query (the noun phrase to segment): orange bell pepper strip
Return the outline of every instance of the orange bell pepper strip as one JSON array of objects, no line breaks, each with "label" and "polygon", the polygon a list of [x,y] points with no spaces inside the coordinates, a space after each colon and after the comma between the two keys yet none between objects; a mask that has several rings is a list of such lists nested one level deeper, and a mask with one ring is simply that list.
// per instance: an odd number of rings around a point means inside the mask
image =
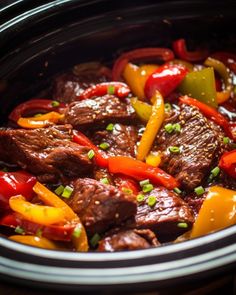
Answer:
[{"label": "orange bell pepper strip", "polygon": [[153,97],[154,103],[152,107],[152,112],[147,124],[144,132],[141,139],[137,152],[137,159],[141,161],[143,161],[148,154],[151,148],[157,134],[164,120],[165,115],[164,102],[162,95],[157,91],[156,91]]},{"label": "orange bell pepper strip", "polygon": [[28,117],[24,118],[22,117],[17,120],[17,123],[20,127],[29,129],[40,128],[46,127],[50,125],[55,124],[64,119],[64,114],[61,114],[57,112],[51,112],[38,116],[32,117]]},{"label": "orange bell pepper strip", "polygon": [[57,208],[46,206],[34,204],[31,203],[26,201],[24,197],[22,195],[18,195],[10,198],[9,201],[10,208],[15,212],[20,213],[25,219],[30,221],[33,222],[44,225],[50,225],[54,224],[63,223],[65,222],[64,212],[61,208]]},{"label": "orange bell pepper strip", "polygon": [[141,120],[145,123],[147,123],[151,115],[152,111],[152,105],[149,104],[143,101],[139,100],[135,97],[134,97],[130,99],[131,104],[140,120]]},{"label": "orange bell pepper strip", "polygon": [[149,179],[152,183],[157,185],[161,185],[169,189],[173,189],[179,186],[178,181],[173,177],[159,168],[158,167],[154,167],[145,163],[141,161],[136,160],[132,158],[123,156],[119,156],[115,157],[110,157],[108,160],[108,171],[115,174],[119,173],[120,174],[126,175],[135,179],[139,181],[142,180]]},{"label": "orange bell pepper strip", "polygon": [[217,186],[213,186],[209,188],[208,193],[204,201],[200,210],[197,218],[193,226],[190,237],[195,238],[224,228],[232,225],[236,223],[236,191]]},{"label": "orange bell pepper strip", "polygon": [[77,251],[81,251],[85,252],[88,251],[88,241],[86,232],[77,214],[62,200],[55,194],[49,190],[43,185],[38,182],[34,185],[33,189],[34,191],[42,201],[48,205],[53,206],[57,208],[61,208],[62,209],[64,213],[64,217],[70,222],[78,224],[77,225],[77,229],[80,229],[80,235],[77,237],[73,237],[73,242]]},{"label": "orange bell pepper strip", "polygon": [[12,235],[14,236],[10,236],[9,239],[14,241],[28,245],[37,247],[45,249],[56,250],[60,250],[61,248],[59,247],[53,242],[46,238],[42,237],[27,235]]}]

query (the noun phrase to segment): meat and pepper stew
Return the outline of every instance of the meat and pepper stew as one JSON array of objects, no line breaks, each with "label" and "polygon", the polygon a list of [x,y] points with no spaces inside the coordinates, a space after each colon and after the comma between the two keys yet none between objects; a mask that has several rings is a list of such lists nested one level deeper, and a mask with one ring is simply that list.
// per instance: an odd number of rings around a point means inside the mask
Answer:
[{"label": "meat and pepper stew", "polygon": [[17,242],[48,249],[80,251],[114,251],[144,249],[208,234],[236,223],[236,152],[235,148],[236,132],[236,96],[235,92],[236,54],[225,52],[209,52],[205,49],[188,52],[185,40],[180,39],[173,42],[173,49],[163,48],[143,48],[125,52],[116,59],[111,68],[97,62],[93,62],[77,65],[69,72],[61,74],[53,79],[47,99],[35,98],[16,106],[9,115],[9,122],[0,131],[0,224],[2,234]]}]

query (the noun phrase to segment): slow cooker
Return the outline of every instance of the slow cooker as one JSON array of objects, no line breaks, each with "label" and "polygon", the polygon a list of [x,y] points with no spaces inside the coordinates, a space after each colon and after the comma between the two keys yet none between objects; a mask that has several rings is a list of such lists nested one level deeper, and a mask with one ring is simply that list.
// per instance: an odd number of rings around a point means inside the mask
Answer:
[{"label": "slow cooker", "polygon": [[[20,102],[28,99],[48,87],[50,78],[57,73],[61,72],[80,62],[95,60],[110,62],[123,50],[149,46],[170,46],[173,39],[182,37],[188,39],[193,48],[200,42],[217,49],[236,48],[236,34],[234,29],[236,1],[120,1],[96,0],[90,1],[78,0],[26,1],[1,1],[0,6],[1,17],[0,22],[0,119],[3,123],[11,109]],[[5,281],[11,281],[25,285],[63,290],[78,290],[98,292],[106,290],[119,293],[123,290],[130,291],[155,290],[175,290],[181,285],[198,285],[204,281],[214,280],[223,275],[236,273],[236,225],[221,231],[181,243],[166,245],[153,249],[113,253],[76,253],[72,252],[44,250],[16,243],[0,236],[0,277]]]}]

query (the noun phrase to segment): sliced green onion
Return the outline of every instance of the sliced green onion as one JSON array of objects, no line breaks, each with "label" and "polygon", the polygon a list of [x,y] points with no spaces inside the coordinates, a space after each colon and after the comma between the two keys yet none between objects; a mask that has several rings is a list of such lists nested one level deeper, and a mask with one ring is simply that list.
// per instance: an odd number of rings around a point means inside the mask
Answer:
[{"label": "sliced green onion", "polygon": [[70,198],[71,195],[73,191],[73,188],[69,186],[66,186],[63,191],[62,195],[61,196],[65,198]]},{"label": "sliced green onion", "polygon": [[38,237],[42,237],[42,229],[38,229],[36,232],[36,236]]},{"label": "sliced green onion", "polygon": [[194,192],[198,195],[202,195],[205,191],[203,187],[201,186],[197,187],[194,189]]},{"label": "sliced green onion", "polygon": [[226,144],[228,144],[230,141],[229,137],[224,137],[223,139],[223,143]]},{"label": "sliced green onion", "polygon": [[57,195],[61,195],[63,192],[65,188],[63,185],[61,185],[57,187],[54,191]]},{"label": "sliced green onion", "polygon": [[129,194],[133,194],[133,190],[125,187],[123,187],[122,190],[122,192]]},{"label": "sliced green onion", "polygon": [[139,183],[141,187],[145,185],[150,183],[150,180],[148,179],[146,179],[139,182]]},{"label": "sliced green onion", "polygon": [[154,187],[153,186],[152,184],[146,184],[142,186],[142,190],[144,193],[152,191]]},{"label": "sliced green onion", "polygon": [[18,225],[15,229],[15,232],[19,234],[24,234],[24,229],[19,226]]},{"label": "sliced green onion", "polygon": [[108,178],[105,177],[105,178],[100,179],[100,182],[104,184],[109,184],[109,182]]},{"label": "sliced green onion", "polygon": [[114,85],[109,85],[107,88],[107,94],[113,95],[115,93],[115,89]]},{"label": "sliced green onion", "polygon": [[157,200],[156,201],[156,196],[149,196],[147,201],[148,205],[148,206],[152,207],[156,204]]},{"label": "sliced green onion", "polygon": [[90,243],[92,247],[96,247],[96,246],[101,238],[99,234],[97,233],[96,232],[90,240]]},{"label": "sliced green onion", "polygon": [[213,177],[217,177],[218,176],[220,172],[220,168],[218,166],[216,167],[215,168],[211,170],[211,174]]},{"label": "sliced green onion", "polygon": [[94,149],[93,151],[92,149],[87,153],[89,154],[87,154],[89,159],[91,160],[95,155]]},{"label": "sliced green onion", "polygon": [[60,102],[54,100],[54,101],[51,102],[52,107],[58,107],[60,104]]},{"label": "sliced green onion", "polygon": [[172,153],[177,153],[175,154],[180,153],[180,148],[176,146],[171,146],[170,148],[169,146],[169,151]]},{"label": "sliced green onion", "polygon": [[176,186],[173,190],[175,193],[180,194],[183,192],[177,187]]},{"label": "sliced green onion", "polygon": [[110,144],[106,142],[104,142],[100,144],[99,147],[103,150],[107,150],[110,146]]},{"label": "sliced green onion", "polygon": [[114,124],[111,123],[107,125],[106,130],[108,131],[112,131],[114,127]]},{"label": "sliced green onion", "polygon": [[0,171],[4,172],[8,172],[8,168],[5,167]]},{"label": "sliced green onion", "polygon": [[74,230],[72,235],[74,236],[72,237],[79,238],[80,237],[82,230],[81,231],[81,226],[79,225],[77,225]]},{"label": "sliced green onion", "polygon": [[142,194],[138,194],[136,197],[137,202],[143,202],[144,200],[144,195]]},{"label": "sliced green onion", "polygon": [[169,103],[165,103],[164,106],[166,112],[169,112],[172,108],[171,104]]},{"label": "sliced green onion", "polygon": [[173,129],[177,132],[180,132],[181,130],[181,125],[178,123],[177,123],[173,125]]},{"label": "sliced green onion", "polygon": [[174,129],[173,126],[173,124],[169,123],[167,124],[166,124],[164,128],[167,133],[172,133]]},{"label": "sliced green onion", "polygon": [[179,222],[177,225],[177,227],[182,228],[188,228],[188,224],[184,222]]}]

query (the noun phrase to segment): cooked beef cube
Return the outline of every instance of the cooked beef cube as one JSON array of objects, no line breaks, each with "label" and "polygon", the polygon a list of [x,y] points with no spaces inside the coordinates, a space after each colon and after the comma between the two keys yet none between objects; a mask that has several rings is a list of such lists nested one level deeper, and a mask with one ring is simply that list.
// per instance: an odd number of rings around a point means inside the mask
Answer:
[{"label": "cooked beef cube", "polygon": [[136,144],[138,140],[138,131],[136,126],[128,126],[120,124],[115,124],[112,131],[110,131],[104,130],[95,132],[93,136],[92,141],[97,145],[101,144],[102,143],[107,143],[110,145],[109,146],[106,150],[109,156],[128,156],[135,157],[136,145]]},{"label": "cooked beef cube", "polygon": [[[176,114],[166,120],[163,125],[164,126],[168,123],[174,124],[179,123],[181,127],[181,131],[179,132],[174,131],[171,133],[166,132],[164,128],[162,128],[158,135],[157,142],[158,149],[163,152],[163,156],[161,164],[162,168],[177,179],[185,190],[191,190],[200,185],[213,166],[217,164],[219,157],[224,150],[223,139],[224,135],[220,127],[205,117],[197,108],[186,105],[181,105],[177,116]],[[171,152],[170,147],[179,147],[179,152]]]},{"label": "cooked beef cube", "polygon": [[[135,227],[140,228],[150,229],[157,233],[157,237],[159,238],[159,235],[170,236],[176,236],[184,230],[189,230],[191,227],[194,220],[191,210],[187,204],[176,194],[172,191],[170,191],[163,187],[157,187],[149,193],[145,195],[144,200],[138,204],[137,213],[135,219]],[[150,196],[156,198],[156,203],[152,206],[149,205],[148,202]],[[178,226],[178,223],[186,223],[188,226],[184,229]]]},{"label": "cooked beef cube", "polygon": [[17,129],[8,129],[0,131],[0,159],[4,161],[7,160],[31,172],[36,175],[41,182],[58,182],[58,179],[79,177],[80,176],[90,172],[94,165],[87,155],[89,148],[81,146],[71,141],[71,134],[72,130],[70,125],[66,125],[64,126],[56,126],[31,130]]},{"label": "cooked beef cube", "polygon": [[134,121],[135,117],[135,112],[131,105],[127,101],[122,101],[118,98],[112,95],[106,95],[102,97],[97,97],[94,99],[84,99],[86,100],[72,102],[68,107],[66,111],[65,116],[66,122],[71,124],[75,128],[79,129],[90,128],[96,128],[100,127],[105,126],[109,123],[130,123]]},{"label": "cooked beef cube", "polygon": [[113,186],[111,185],[107,185],[93,179],[83,178],[75,181],[73,185],[74,187],[73,193],[68,201],[69,206],[77,213],[85,227],[89,235],[92,235],[96,233],[100,233],[104,232],[113,226],[118,225],[122,222],[131,217],[135,215],[137,204],[136,206],[135,196],[123,193]]},{"label": "cooked beef cube", "polygon": [[98,251],[109,252],[128,250],[133,250],[144,249],[157,246],[159,245],[159,243],[156,238],[155,234],[150,230],[146,229],[142,230],[133,229],[135,230],[123,230],[113,234],[107,236],[99,242],[99,244]]},{"label": "cooked beef cube", "polygon": [[106,77],[103,74],[102,70],[104,67],[99,63],[87,63],[87,65],[85,68],[82,64],[74,67],[74,73],[71,72],[63,74],[59,76],[54,80],[52,92],[53,99],[63,102],[67,103],[76,100],[83,91],[89,87],[95,84],[107,81]]},{"label": "cooked beef cube", "polygon": [[233,178],[229,175],[223,171],[221,171],[218,178],[216,180],[215,178],[214,184],[217,185],[221,186],[225,188],[231,189],[232,190],[236,190],[236,179]]},{"label": "cooked beef cube", "polygon": [[204,200],[206,196],[206,194],[200,195],[202,196],[196,196],[195,194],[191,194],[187,196],[184,199],[184,201],[188,204],[195,216],[197,216],[197,214],[198,214]]}]

